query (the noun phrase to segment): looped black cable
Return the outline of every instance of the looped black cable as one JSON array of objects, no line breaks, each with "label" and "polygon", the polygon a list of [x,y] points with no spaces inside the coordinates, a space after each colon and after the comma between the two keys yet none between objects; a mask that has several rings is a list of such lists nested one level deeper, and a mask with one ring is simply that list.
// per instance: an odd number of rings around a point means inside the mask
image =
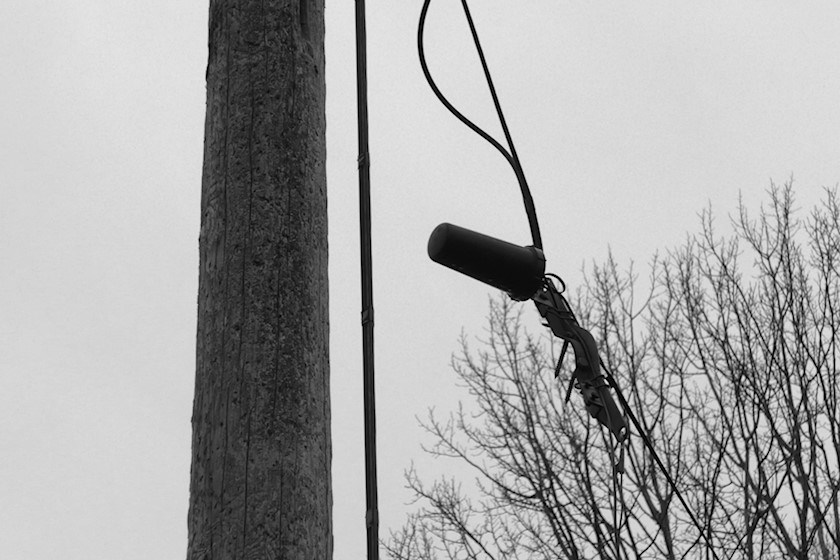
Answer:
[{"label": "looped black cable", "polygon": [[514,170],[522,195],[534,247],[543,248],[535,207],[522,167],[514,146],[490,73],[466,0],[462,0],[462,4],[490,91],[508,146],[509,151],[490,135],[475,124],[454,107],[446,98],[435,83],[427,66],[424,45],[424,28],[430,0],[425,0],[421,11],[418,28],[418,52],[422,69],[426,80],[437,97],[446,108],[465,125],[487,141],[502,154]]}]

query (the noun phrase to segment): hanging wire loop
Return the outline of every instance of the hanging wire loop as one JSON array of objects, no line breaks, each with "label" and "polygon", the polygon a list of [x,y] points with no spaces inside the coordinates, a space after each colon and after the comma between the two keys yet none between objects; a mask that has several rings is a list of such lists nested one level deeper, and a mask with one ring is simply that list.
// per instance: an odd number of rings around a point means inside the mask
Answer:
[{"label": "hanging wire loop", "polygon": [[418,27],[418,52],[423,73],[429,85],[441,103],[457,118],[464,124],[484,139],[500,152],[512,168],[517,179],[523,199],[531,233],[533,245],[537,248],[542,250],[543,246],[534,203],[521,163],[515,149],[498,97],[474,23],[473,19],[466,1],[462,0],[462,5],[493,101],[495,109],[503,130],[508,148],[503,145],[461,113],[443,94],[432,77],[427,64],[424,43],[425,23],[428,11],[430,0],[425,0],[421,12]]}]

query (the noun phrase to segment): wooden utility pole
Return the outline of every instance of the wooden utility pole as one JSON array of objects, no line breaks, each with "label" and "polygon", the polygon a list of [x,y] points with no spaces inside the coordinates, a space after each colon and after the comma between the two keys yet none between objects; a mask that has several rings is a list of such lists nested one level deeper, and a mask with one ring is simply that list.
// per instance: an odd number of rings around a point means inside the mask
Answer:
[{"label": "wooden utility pole", "polygon": [[325,147],[324,0],[210,0],[204,164],[202,181],[196,382],[193,416],[192,462],[190,491],[188,560],[245,559],[332,559],[332,511],[328,336],[327,225]]}]

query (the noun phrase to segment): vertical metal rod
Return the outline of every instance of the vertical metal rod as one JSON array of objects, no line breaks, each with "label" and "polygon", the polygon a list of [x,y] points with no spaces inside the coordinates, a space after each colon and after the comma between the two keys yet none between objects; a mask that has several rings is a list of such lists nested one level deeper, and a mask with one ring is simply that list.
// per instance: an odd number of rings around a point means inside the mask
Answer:
[{"label": "vertical metal rod", "polygon": [[367,554],[368,560],[379,560],[377,467],[376,462],[376,436],[374,376],[374,321],[372,280],[371,219],[368,129],[365,5],[364,0],[356,0],[356,38],[358,133],[359,154],[358,158],[361,255],[361,269],[363,356],[364,430],[365,440]]}]

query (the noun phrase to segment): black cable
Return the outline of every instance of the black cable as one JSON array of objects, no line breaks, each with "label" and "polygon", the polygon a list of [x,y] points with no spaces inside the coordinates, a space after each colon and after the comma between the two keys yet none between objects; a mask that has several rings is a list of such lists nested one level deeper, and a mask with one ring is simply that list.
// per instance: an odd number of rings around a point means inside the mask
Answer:
[{"label": "black cable", "polygon": [[427,65],[425,54],[424,41],[424,34],[425,22],[430,0],[425,0],[420,15],[418,30],[418,52],[422,70],[427,81],[433,91],[441,103],[457,118],[468,127],[483,138],[499,151],[508,162],[515,169],[512,156],[502,145],[486,132],[475,124],[454,107],[443,94],[432,77]]},{"label": "black cable", "polygon": [[466,0],[461,1],[482,66],[500,123],[502,127],[514,163],[513,167],[517,177],[530,226],[534,246],[542,250],[542,243],[533,200],[518,156],[501,107],[474,23]]},{"label": "black cable", "polygon": [[[616,460],[615,448],[610,444],[610,434],[607,432],[606,440],[613,469],[613,509],[614,543],[616,556],[616,560],[620,560],[621,556],[621,541],[620,536],[621,528],[624,524],[624,518],[626,511],[623,495],[625,470],[624,465],[624,460],[625,446],[629,440],[629,438],[616,442],[616,446],[619,450],[619,456]],[[609,416],[609,408],[605,406],[610,424],[614,423]],[[599,361],[603,368],[603,362],[599,357]],[[604,391],[608,390],[605,386]]]},{"label": "black cable", "polygon": [[669,472],[661,460],[640,423],[631,409],[628,403],[611,373],[602,360],[600,362],[609,385],[614,389],[625,412],[637,430],[645,445],[658,467],[665,477],[668,483],[687,513],[693,524],[698,530],[702,538],[706,543],[712,555],[716,560],[720,560],[711,541],[690,508]]},{"label": "black cable", "polygon": [[502,146],[498,141],[470,120],[454,107],[443,94],[432,77],[426,61],[424,45],[424,36],[425,22],[430,0],[424,0],[418,24],[418,53],[424,77],[439,100],[449,111],[465,125],[487,141],[502,154],[514,171],[522,194],[534,246],[542,250],[542,242],[534,204],[522,167],[515,150],[489,71],[466,1],[461,0],[491,93],[510,151]]}]

